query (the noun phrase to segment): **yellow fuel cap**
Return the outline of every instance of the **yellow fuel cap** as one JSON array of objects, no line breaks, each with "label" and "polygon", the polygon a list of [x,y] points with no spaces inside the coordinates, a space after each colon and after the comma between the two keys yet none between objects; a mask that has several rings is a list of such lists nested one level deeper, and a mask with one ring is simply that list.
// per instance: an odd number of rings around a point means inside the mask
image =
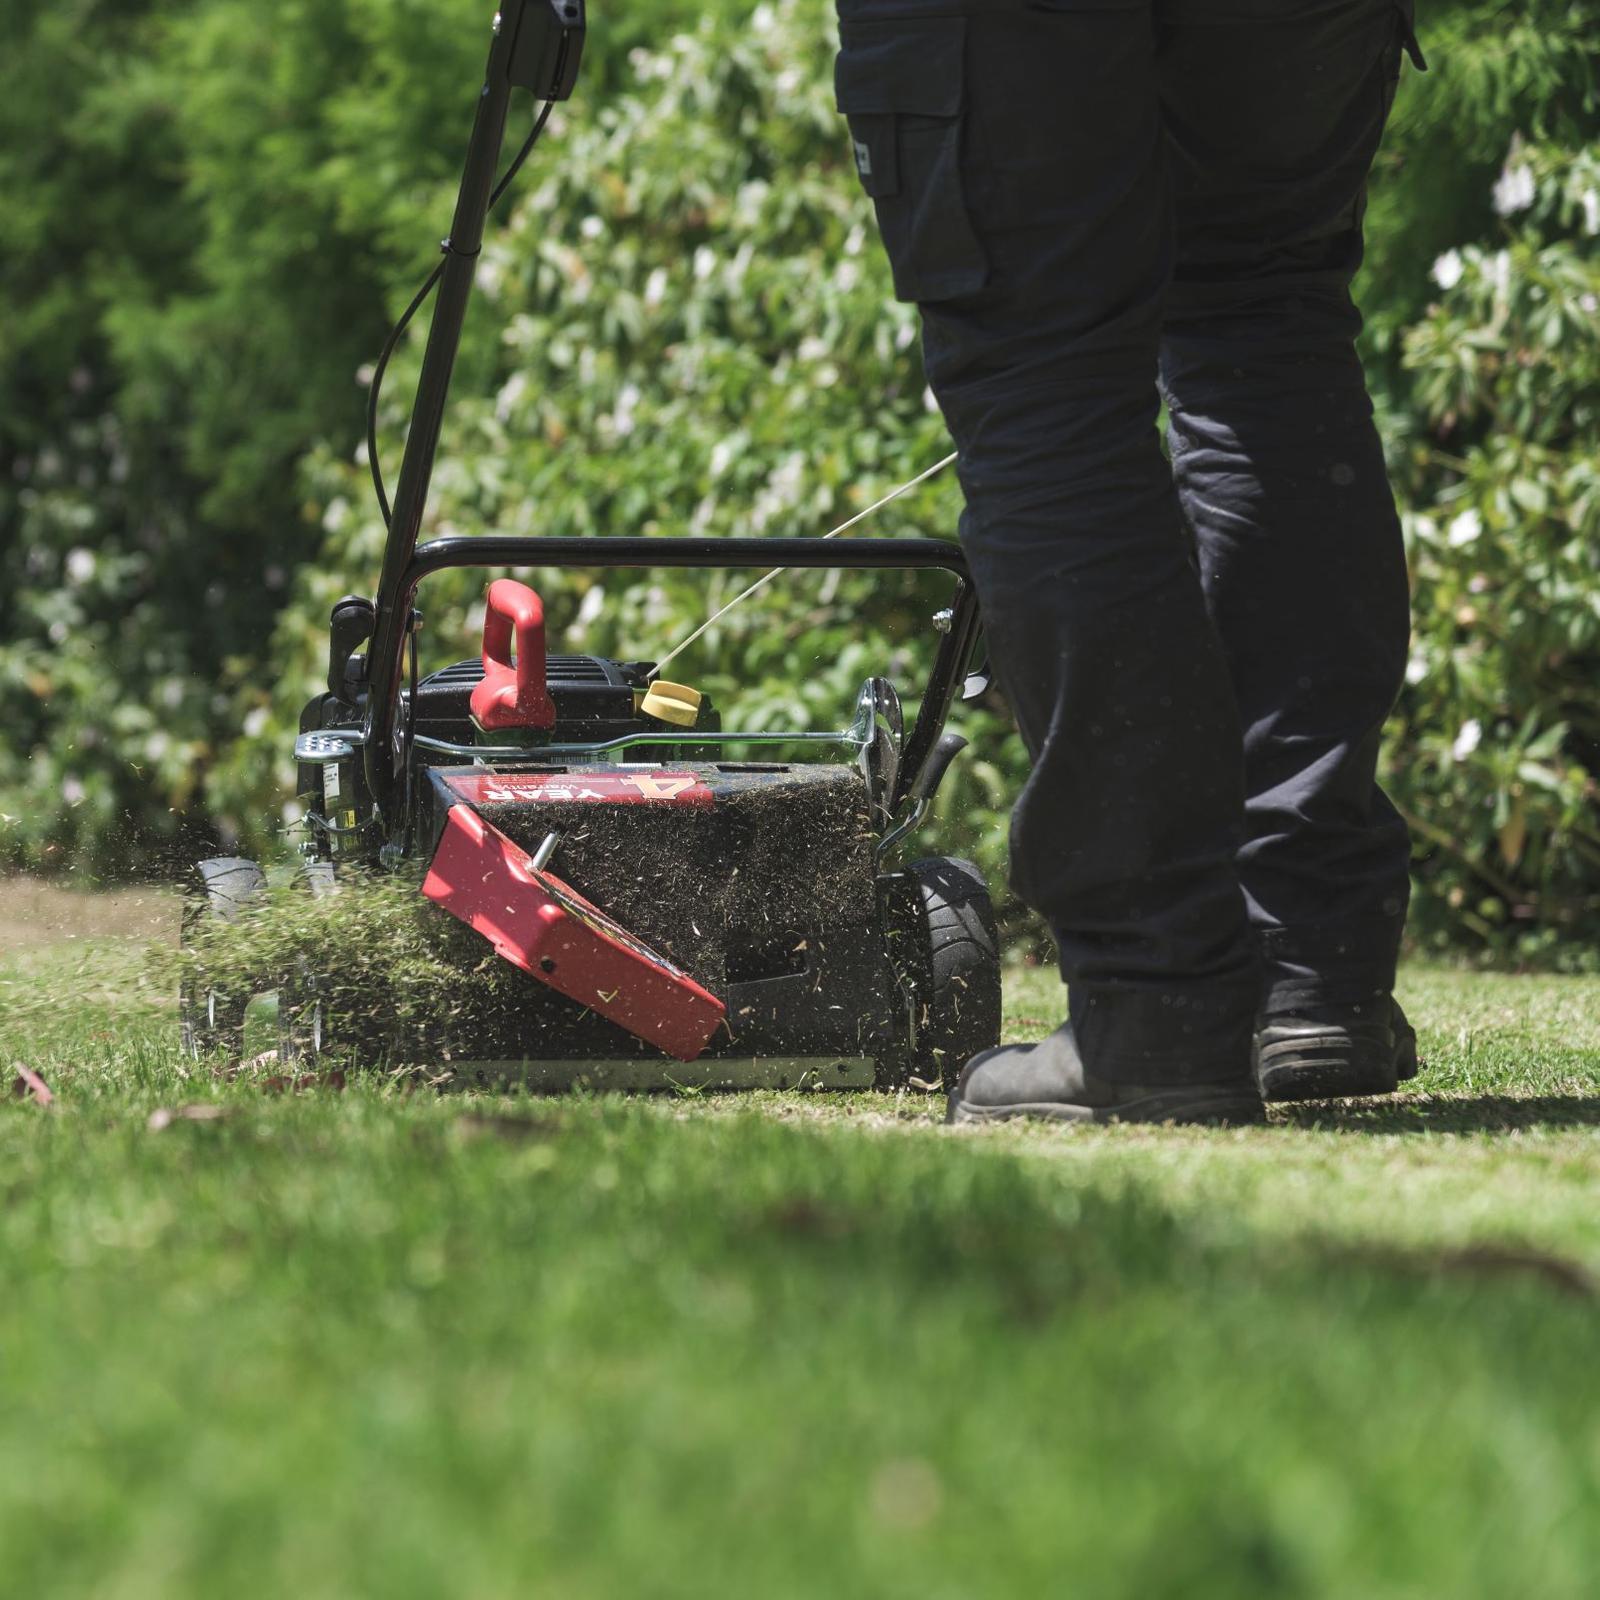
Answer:
[{"label": "yellow fuel cap", "polygon": [[690,728],[698,721],[702,699],[700,692],[688,686],[656,679],[646,691],[635,691],[635,709],[639,712],[675,726]]}]

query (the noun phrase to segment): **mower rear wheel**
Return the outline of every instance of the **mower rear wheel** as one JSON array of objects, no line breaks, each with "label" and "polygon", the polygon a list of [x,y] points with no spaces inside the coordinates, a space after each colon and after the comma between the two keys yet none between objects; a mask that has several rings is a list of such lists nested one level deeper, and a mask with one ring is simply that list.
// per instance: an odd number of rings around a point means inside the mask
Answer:
[{"label": "mower rear wheel", "polygon": [[[220,1052],[235,1060],[242,1056],[245,1016],[252,995],[232,993],[208,981],[202,972],[191,972],[180,981],[179,1008],[181,1046],[191,1061]],[[188,887],[182,918],[183,942],[187,945],[195,932],[212,921],[234,924],[250,902],[266,891],[266,878],[257,864],[246,859],[224,857],[200,861]]]},{"label": "mower rear wheel", "polygon": [[997,928],[988,887],[981,870],[968,861],[941,857],[913,861],[900,876],[896,959],[911,999],[911,1038],[908,1062],[910,1075],[926,1083],[952,1087],[969,1057],[999,1043],[1001,1016],[1001,980]]}]

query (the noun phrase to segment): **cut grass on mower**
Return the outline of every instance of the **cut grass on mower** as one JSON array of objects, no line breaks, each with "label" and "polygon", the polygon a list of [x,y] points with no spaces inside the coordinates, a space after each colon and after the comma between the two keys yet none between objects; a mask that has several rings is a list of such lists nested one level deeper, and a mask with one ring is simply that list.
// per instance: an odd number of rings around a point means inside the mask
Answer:
[{"label": "cut grass on mower", "polygon": [[[54,1094],[0,1100],[0,1543],[7,1593],[144,1597],[786,1595],[1589,1596],[1600,1555],[1600,982],[1408,971],[1402,988],[1429,1061],[1412,1094],[1386,1102],[1296,1107],[1262,1130],[940,1130],[938,1102],[914,1095],[499,1099],[351,1072],[342,1093],[316,1073],[298,1090],[267,1061],[231,1076],[181,1059],[168,992],[149,978],[144,908],[121,940],[94,940],[99,904],[0,890],[54,936],[0,953],[0,1067],[25,1064]],[[1008,981],[1008,1037],[1030,1036],[1057,1020],[1054,979],[1018,971]]]}]

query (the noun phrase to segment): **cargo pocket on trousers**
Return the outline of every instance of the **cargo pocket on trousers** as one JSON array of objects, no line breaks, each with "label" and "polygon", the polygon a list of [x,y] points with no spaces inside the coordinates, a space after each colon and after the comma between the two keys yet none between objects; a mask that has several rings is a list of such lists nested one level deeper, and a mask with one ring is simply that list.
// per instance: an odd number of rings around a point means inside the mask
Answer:
[{"label": "cargo pocket on trousers", "polygon": [[962,143],[965,130],[964,17],[844,25],[835,76],[838,109],[847,116],[858,174],[875,205],[899,300],[934,303],[975,293],[988,281],[988,257],[970,219],[962,172]]}]

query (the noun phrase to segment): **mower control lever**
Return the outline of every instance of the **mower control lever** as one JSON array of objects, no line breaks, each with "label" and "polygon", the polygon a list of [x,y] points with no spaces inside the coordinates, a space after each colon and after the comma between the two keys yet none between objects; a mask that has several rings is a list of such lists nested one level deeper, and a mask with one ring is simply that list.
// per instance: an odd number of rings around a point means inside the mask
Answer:
[{"label": "mower control lever", "polygon": [[519,21],[508,73],[511,84],[529,90],[541,101],[560,101],[570,98],[577,80],[586,31],[584,0],[530,0]]},{"label": "mower control lever", "polygon": [[375,627],[375,607],[372,600],[357,596],[346,596],[334,606],[330,621],[330,648],[328,686],[331,695],[353,705],[363,686],[365,677],[365,658],[355,654],[371,637]]},{"label": "mower control lever", "polygon": [[[544,615],[541,599],[535,591],[514,579],[499,579],[489,586],[483,634],[483,680],[473,690],[469,704],[474,720],[486,731],[519,728],[554,729],[557,710],[547,691]],[[513,628],[515,632],[515,653],[513,657]]]},{"label": "mower control lever", "polygon": [[876,857],[880,860],[920,825],[930,804],[955,758],[967,747],[968,740],[960,734],[947,731],[940,736],[908,792],[908,806],[902,819],[879,840],[875,848]]},{"label": "mower control lever", "polygon": [[930,804],[955,758],[967,748],[968,740],[958,733],[946,731],[940,737],[909,792],[913,813],[922,811]]}]

